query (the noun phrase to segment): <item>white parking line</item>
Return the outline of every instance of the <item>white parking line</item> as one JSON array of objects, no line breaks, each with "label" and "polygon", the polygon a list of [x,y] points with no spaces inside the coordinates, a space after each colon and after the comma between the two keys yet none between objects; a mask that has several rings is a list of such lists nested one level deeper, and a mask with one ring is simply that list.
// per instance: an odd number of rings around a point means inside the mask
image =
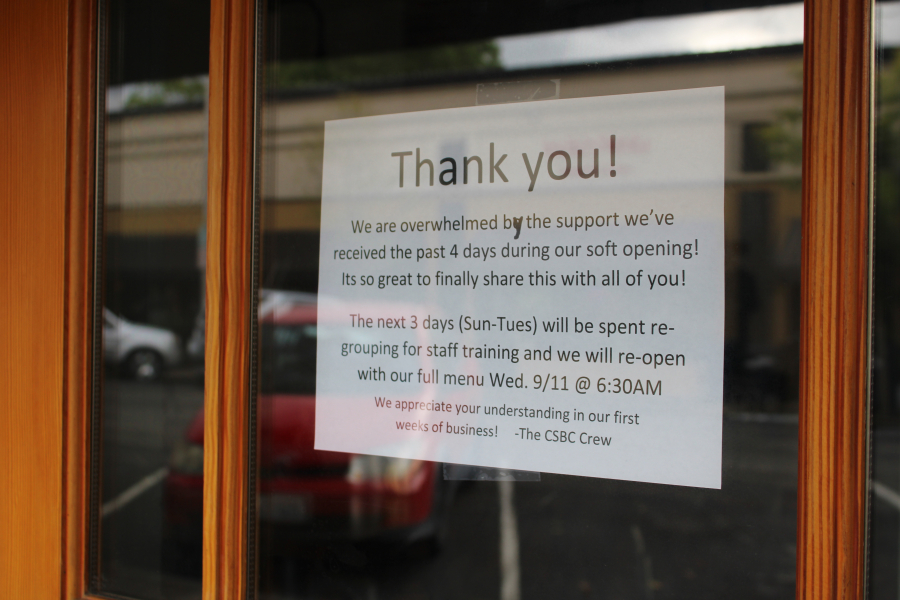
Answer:
[{"label": "white parking line", "polygon": [[648,600],[652,600],[654,594],[655,584],[652,571],[652,561],[647,551],[642,532],[638,525],[634,524],[631,529],[632,537],[635,545],[635,549],[639,564],[639,568],[643,577],[645,595]]},{"label": "white parking line", "polygon": [[889,504],[896,509],[900,511],[900,494],[889,487],[877,481],[872,480],[872,488],[875,496]]},{"label": "white parking line", "polygon": [[115,498],[103,504],[101,511],[101,516],[105,517],[119,510],[131,502],[158,483],[162,481],[168,473],[168,467],[163,467],[148,475],[123,492]]},{"label": "white parking line", "polygon": [[499,482],[500,518],[500,555],[501,581],[500,600],[520,600],[520,581],[519,544],[514,499],[514,481],[503,480]]}]

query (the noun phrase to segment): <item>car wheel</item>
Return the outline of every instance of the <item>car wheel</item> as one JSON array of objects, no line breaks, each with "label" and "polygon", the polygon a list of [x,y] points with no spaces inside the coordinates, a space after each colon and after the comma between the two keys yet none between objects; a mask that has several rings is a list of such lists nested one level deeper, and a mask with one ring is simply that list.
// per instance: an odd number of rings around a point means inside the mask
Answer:
[{"label": "car wheel", "polygon": [[129,357],[127,363],[127,370],[130,376],[136,380],[141,381],[152,381],[156,380],[160,377],[163,367],[163,359],[159,353],[151,349],[137,349]]}]

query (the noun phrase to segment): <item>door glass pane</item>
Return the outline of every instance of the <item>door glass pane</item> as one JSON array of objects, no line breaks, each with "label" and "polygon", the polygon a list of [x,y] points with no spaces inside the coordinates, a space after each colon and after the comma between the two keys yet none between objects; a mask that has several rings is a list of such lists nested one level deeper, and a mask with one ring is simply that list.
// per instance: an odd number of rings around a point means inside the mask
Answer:
[{"label": "door glass pane", "polygon": [[900,2],[876,2],[875,141],[874,191],[875,197],[875,233],[873,327],[873,373],[871,395],[872,421],[871,546],[870,596],[882,600],[900,598],[900,481],[900,319],[900,291],[896,274],[900,265],[900,247],[896,238],[900,230],[900,204],[897,199],[900,188],[900,138],[898,134],[898,108],[900,104],[900,67],[897,50],[900,45]]},{"label": "door glass pane", "polygon": [[[800,261],[800,114],[802,103],[802,4],[781,4],[734,10],[714,2],[702,13],[691,3],[668,3],[658,13],[644,5],[524,4],[511,13],[507,3],[346,2],[336,5],[280,0],[269,3],[262,136],[263,203],[260,308],[258,578],[261,597],[517,598],[790,598],[795,594]],[[410,145],[413,120],[431,128],[429,111],[477,106],[502,120],[538,104],[565,114],[574,99],[621,96],[622,115],[641,97],[620,95],[724,86],[723,149],[707,160],[723,165],[721,261],[723,314],[724,338],[717,349],[724,365],[707,377],[723,381],[719,489],[629,481],[626,468],[619,479],[557,474],[589,470],[590,454],[553,472],[514,473],[425,460],[315,450],[325,430],[316,419],[332,400],[368,409],[378,389],[344,397],[316,395],[318,378],[379,381],[409,376],[409,392],[393,399],[426,404],[389,421],[409,430],[434,415],[436,401],[450,404],[449,424],[507,428],[502,417],[464,419],[456,412],[462,405],[539,409],[536,444],[573,429],[601,441],[622,425],[613,413],[606,423],[578,424],[573,411],[580,406],[612,407],[600,394],[601,376],[628,388],[628,402],[635,403],[636,384],[615,374],[630,359],[601,349],[626,350],[626,342],[595,342],[580,349],[591,387],[582,397],[546,329],[562,313],[575,330],[571,306],[587,307],[592,322],[630,307],[601,295],[605,262],[580,273],[566,270],[554,247],[591,243],[596,256],[622,240],[601,230],[553,232],[548,258],[538,241],[538,211],[553,217],[572,198],[562,195],[530,210],[526,223],[491,226],[489,216],[476,238],[453,227],[484,207],[468,200],[434,201],[442,187],[495,179],[500,152],[509,153],[502,170],[523,169],[522,153],[555,163],[526,163],[538,186],[585,173],[597,163],[599,186],[628,179],[628,153],[653,152],[646,140],[588,128],[553,160],[554,146],[474,151],[451,134]],[[524,341],[515,349],[470,331],[444,313],[417,314],[421,328],[387,332],[394,308],[415,315],[417,305],[444,306],[440,290],[422,300],[422,275],[438,278],[437,270],[480,287],[494,275],[522,276],[507,295],[464,296],[459,309],[495,322],[498,304],[514,314],[536,314],[534,340],[549,364],[526,363]],[[398,193],[422,191],[442,229],[408,237],[409,259],[375,228],[367,238],[357,215],[336,208],[347,195],[368,187],[382,221],[404,226]],[[385,178],[328,169],[381,139],[398,141],[385,153]],[[335,314],[336,301],[319,292],[354,285],[346,274],[372,273],[372,287],[352,309]],[[685,285],[696,275],[683,247],[666,247],[642,265],[669,265]],[[592,288],[559,294],[552,303],[535,300],[551,275]],[[383,125],[331,142],[364,123],[344,120],[394,114],[397,131]],[[327,431],[349,443],[369,433],[355,423]],[[327,352],[344,353],[341,373],[316,368]],[[641,396],[653,394],[669,374],[641,380]],[[526,250],[518,264],[501,252],[515,239]],[[587,138],[600,157],[578,162],[576,151]],[[543,127],[536,119],[517,116],[509,131]],[[671,373],[683,358],[661,355],[658,373]],[[525,187],[495,201],[524,203],[531,202]],[[467,344],[467,359],[487,361],[468,372],[458,359]],[[618,277],[635,276],[641,265],[620,262]],[[706,326],[704,315],[678,322],[686,329]],[[421,345],[432,352],[413,359],[404,348]],[[334,214],[348,232],[323,226]],[[356,324],[367,306],[374,326]],[[688,439],[674,437],[671,452],[681,452]],[[463,379],[445,379],[458,366]],[[499,370],[512,377],[491,382]]]},{"label": "door glass pane", "polygon": [[92,526],[92,593],[143,598],[184,598],[200,596],[203,444],[202,436],[206,178],[209,3],[165,1],[147,4],[112,0],[108,6],[108,84],[106,91],[105,160],[103,164],[102,310],[103,376],[95,401],[96,455],[101,467],[94,472],[98,492]]}]

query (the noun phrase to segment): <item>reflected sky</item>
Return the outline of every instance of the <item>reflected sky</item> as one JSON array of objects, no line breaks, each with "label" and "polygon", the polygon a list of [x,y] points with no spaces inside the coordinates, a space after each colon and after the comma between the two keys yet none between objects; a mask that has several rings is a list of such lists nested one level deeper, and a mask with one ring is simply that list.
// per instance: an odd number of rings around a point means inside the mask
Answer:
[{"label": "reflected sky", "polygon": [[[497,38],[501,63],[506,70],[516,70],[575,64],[610,62],[618,60],[721,52],[802,44],[803,38],[803,3],[793,3],[784,5],[632,20],[611,24]],[[170,105],[198,99],[183,90],[162,90],[159,83],[136,83],[109,87],[107,99],[107,110],[111,113],[120,112],[137,98],[158,98],[161,104]],[[900,0],[879,3],[876,29],[883,47],[900,47]],[[205,88],[205,77],[188,78]]]},{"label": "reflected sky", "polygon": [[[507,69],[517,69],[590,62],[605,62],[624,59],[702,53],[801,44],[803,37],[803,4],[798,3],[764,8],[718,11],[698,14],[633,20],[613,24],[499,38],[501,62]],[[890,8],[895,9],[900,3],[892,3]]]}]

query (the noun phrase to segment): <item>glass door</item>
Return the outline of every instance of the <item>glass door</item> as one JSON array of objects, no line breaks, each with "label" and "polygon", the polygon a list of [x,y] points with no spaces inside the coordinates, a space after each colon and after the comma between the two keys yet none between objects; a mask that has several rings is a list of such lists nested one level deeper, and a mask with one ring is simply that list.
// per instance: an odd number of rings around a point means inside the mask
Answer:
[{"label": "glass door", "polygon": [[[793,597],[797,583],[797,468],[801,303],[801,127],[803,100],[803,6],[796,4],[661,15],[625,15],[613,22],[588,10],[524,10],[511,22],[502,5],[481,5],[478,19],[415,4],[355,4],[341,9],[285,0],[269,4],[262,127],[262,228],[259,294],[258,574],[261,597],[599,597],[648,598]],[[666,157],[660,128],[703,140]]]},{"label": "glass door", "polygon": [[[143,160],[145,167],[104,171],[99,215],[116,217],[97,222],[96,269],[72,263],[75,280],[96,283],[97,342],[124,323],[169,329],[183,361],[190,343],[202,339],[203,408],[197,379],[147,352],[120,362],[123,377],[95,387],[94,399],[114,400],[125,419],[94,420],[94,430],[59,441],[76,454],[86,438],[95,443],[92,460],[67,466],[66,510],[90,513],[90,527],[73,526],[65,564],[74,565],[71,595],[154,597],[502,596],[679,597],[811,595],[822,589],[863,589],[867,363],[868,201],[868,8],[819,2],[804,6],[783,4],[712,10],[525,6],[512,15],[503,4],[457,4],[452,11],[414,3],[329,5],[283,0],[266,8],[238,0],[211,3],[208,80],[152,75],[133,95],[138,103],[109,119],[107,158]],[[179,246],[152,237],[190,236],[193,262],[171,281],[132,273],[171,261]],[[206,153],[206,198],[181,195]],[[147,179],[150,163],[174,168],[167,177]],[[821,158],[831,146],[854,149],[827,164]],[[208,146],[198,160],[196,142],[208,126]],[[71,408],[87,410],[88,398],[73,392]],[[119,309],[103,310],[102,284]],[[196,115],[197,84],[209,95]],[[112,522],[139,508],[123,529]],[[182,567],[194,581],[169,577]],[[831,103],[838,81],[844,104]],[[163,542],[184,535],[176,551]],[[162,514],[174,529],[153,526]],[[834,47],[848,60],[830,61]]]}]

